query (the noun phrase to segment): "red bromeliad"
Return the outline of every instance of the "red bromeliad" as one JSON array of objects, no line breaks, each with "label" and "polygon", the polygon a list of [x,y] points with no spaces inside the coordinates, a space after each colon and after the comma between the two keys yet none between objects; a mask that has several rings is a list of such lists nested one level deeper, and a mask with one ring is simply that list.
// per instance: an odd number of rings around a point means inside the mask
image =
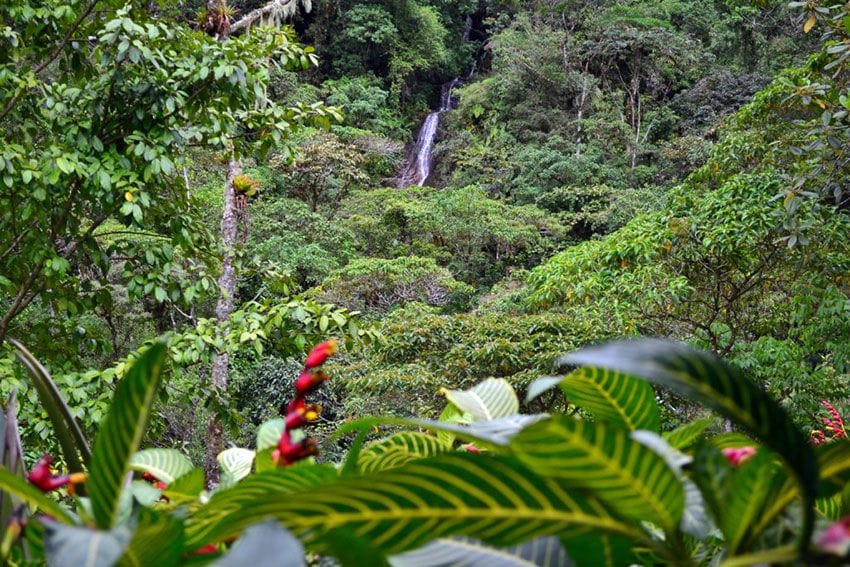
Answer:
[{"label": "red bromeliad", "polygon": [[328,357],[336,353],[337,349],[336,341],[331,340],[316,345],[307,356],[304,369],[295,382],[295,398],[287,405],[285,420],[285,425],[276,449],[272,454],[274,463],[281,466],[287,466],[304,459],[319,454],[315,439],[307,438],[300,441],[293,441],[291,433],[318,419],[321,411],[319,406],[306,403],[306,396],[315,391],[328,379],[328,375],[317,368],[323,364]]}]

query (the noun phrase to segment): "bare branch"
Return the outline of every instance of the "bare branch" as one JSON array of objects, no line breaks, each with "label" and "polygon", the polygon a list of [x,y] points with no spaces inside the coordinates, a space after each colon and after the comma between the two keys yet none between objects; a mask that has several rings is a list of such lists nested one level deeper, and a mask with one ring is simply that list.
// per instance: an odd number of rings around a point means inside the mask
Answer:
[{"label": "bare branch", "polygon": [[[272,0],[262,7],[252,11],[231,25],[230,32],[232,34],[249,27],[256,21],[266,16],[276,16],[289,17],[294,14],[298,7],[299,0]],[[309,10],[310,2],[304,2],[306,8]]]}]

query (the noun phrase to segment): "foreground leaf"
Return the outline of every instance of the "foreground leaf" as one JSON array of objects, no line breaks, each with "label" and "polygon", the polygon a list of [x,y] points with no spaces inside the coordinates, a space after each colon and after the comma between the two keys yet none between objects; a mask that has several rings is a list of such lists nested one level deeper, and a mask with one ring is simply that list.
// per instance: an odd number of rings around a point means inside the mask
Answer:
[{"label": "foreground leaf", "polygon": [[498,546],[513,545],[543,534],[557,534],[565,538],[592,530],[618,534],[632,540],[646,541],[642,531],[613,517],[597,502],[564,491],[556,482],[537,477],[514,459],[484,455],[453,454],[409,463],[401,467],[367,476],[328,482],[298,493],[276,493],[271,490],[256,491],[252,499],[234,497],[244,485],[230,489],[230,501],[223,506],[212,502],[188,520],[188,545],[194,547],[232,537],[259,520],[274,517],[319,552],[334,553],[332,539],[322,540],[322,535],[340,528],[349,530],[385,553],[396,553],[420,546],[434,538],[452,535],[467,535]]},{"label": "foreground leaf", "polygon": [[130,532],[124,528],[105,532],[84,527],[69,526],[48,521],[45,524],[46,529],[44,540],[45,551],[49,566],[54,567],[112,567],[121,558],[130,539]]},{"label": "foreground leaf", "polygon": [[45,368],[21,343],[14,339],[7,339],[16,348],[18,357],[27,369],[42,406],[47,413],[57,439],[62,449],[62,453],[69,470],[73,472],[82,472],[85,464],[89,464],[91,459],[91,451],[84,435],[79,425],[58,388]]},{"label": "foreground leaf", "polygon": [[113,528],[119,509],[122,484],[129,470],[132,456],[137,450],[147,425],[160,383],[166,356],[166,347],[156,343],[137,359],[119,385],[108,414],[101,425],[95,444],[88,483],[93,514],[98,528],[105,529]]},{"label": "foreground leaf", "polygon": [[267,521],[249,527],[242,536],[236,542],[227,554],[214,563],[214,567],[300,567],[306,565],[303,548],[300,542],[287,530],[275,521]]},{"label": "foreground leaf", "polygon": [[467,566],[510,567],[560,567],[569,563],[566,553],[559,540],[554,537],[543,537],[510,548],[497,548],[469,538],[438,539],[419,549],[392,557],[389,563],[394,567],[445,567],[461,565]]},{"label": "foreground leaf", "polygon": [[633,430],[642,429],[658,432],[660,428],[660,414],[654,391],[651,385],[645,381],[621,373],[595,368],[581,368],[559,379],[543,378],[536,381],[529,386],[529,400],[539,395],[551,387],[559,386],[570,402],[580,407],[598,419]]},{"label": "foreground leaf", "polygon": [[589,348],[561,358],[559,365],[584,365],[616,371],[640,377],[659,385],[666,386],[691,399],[702,403],[735,422],[760,439],[770,448],[783,458],[799,483],[803,500],[803,524],[799,541],[801,549],[807,548],[814,525],[814,502],[817,495],[819,473],[814,453],[807,439],[796,427],[783,408],[739,370],[711,354],[693,349],[680,343],[658,340],[615,341],[599,347]]},{"label": "foreground leaf", "polygon": [[12,495],[31,506],[39,508],[42,512],[51,516],[64,523],[71,523],[71,518],[67,512],[55,501],[46,496],[45,494],[22,478],[10,472],[4,467],[0,466],[0,490],[5,494]]},{"label": "foreground leaf", "polygon": [[684,508],[684,491],[681,483],[663,458],[647,447],[631,438],[627,430],[601,422],[578,421],[564,416],[555,416],[524,429],[512,440],[510,447],[523,462],[538,474],[559,479],[575,487],[589,490],[612,509],[626,517],[639,521],[646,520],[669,530],[678,527]]},{"label": "foreground leaf", "polygon": [[131,539],[119,563],[119,567],[144,567],[148,566],[165,567],[178,564],[182,552],[184,536],[182,523],[174,516],[170,514],[156,512],[146,508],[140,508],[136,526]]}]

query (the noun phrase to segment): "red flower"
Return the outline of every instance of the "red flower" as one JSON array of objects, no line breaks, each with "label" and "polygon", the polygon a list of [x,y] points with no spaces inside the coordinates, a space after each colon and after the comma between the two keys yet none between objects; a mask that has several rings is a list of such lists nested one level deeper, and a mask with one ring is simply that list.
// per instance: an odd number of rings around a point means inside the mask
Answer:
[{"label": "red flower", "polygon": [[272,454],[273,461],[277,464],[287,466],[304,459],[318,454],[318,449],[315,439],[310,438],[306,438],[299,442],[293,443],[288,432],[285,430],[278,444],[278,448]]},{"label": "red flower", "polygon": [[304,405],[303,403],[288,413],[285,420],[285,429],[289,431],[301,428],[308,423],[317,420],[320,414],[320,408],[316,405]]},{"label": "red flower", "polygon": [[479,454],[480,450],[473,444],[467,444],[462,446],[462,448],[468,452],[475,454]]},{"label": "red flower", "polygon": [[733,467],[737,467],[753,457],[756,453],[756,449],[754,447],[748,446],[747,447],[733,448],[726,448],[721,450],[722,453],[727,460]]},{"label": "red flower", "polygon": [[327,358],[337,352],[337,342],[334,340],[330,340],[325,342],[320,343],[314,347],[308,355],[305,362],[305,369],[311,369],[320,366],[325,362]]},{"label": "red flower", "polygon": [[308,394],[316,390],[329,378],[327,374],[321,371],[312,371],[304,370],[296,381],[295,386],[296,395],[300,397]]}]

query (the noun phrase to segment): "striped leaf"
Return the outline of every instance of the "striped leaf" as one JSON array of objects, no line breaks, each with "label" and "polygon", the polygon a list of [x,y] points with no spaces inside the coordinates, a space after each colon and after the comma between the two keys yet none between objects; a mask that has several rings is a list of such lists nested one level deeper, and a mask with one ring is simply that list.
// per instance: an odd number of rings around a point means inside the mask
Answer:
[{"label": "striped leaf", "polygon": [[78,423],[46,368],[19,342],[14,339],[8,339],[17,351],[17,356],[27,369],[41,404],[47,413],[68,468],[72,472],[82,472],[85,464],[90,464],[91,452],[87,441]]},{"label": "striped leaf", "polygon": [[217,457],[221,472],[220,487],[226,488],[234,485],[251,473],[251,469],[254,462],[255,452],[247,449],[239,448],[230,448],[220,453]]},{"label": "striped leaf", "polygon": [[160,384],[166,356],[166,347],[161,344],[155,344],[136,360],[119,385],[108,414],[102,423],[95,444],[91,464],[88,484],[95,523],[101,530],[113,527],[119,510],[122,485],[129,470],[132,455],[137,451],[149,419],[152,407]]},{"label": "striped leaf", "polygon": [[519,545],[507,548],[497,548],[469,538],[444,538],[438,539],[419,549],[391,557],[390,564],[394,567],[447,567],[451,566],[482,567],[560,567],[569,564],[566,552],[558,539],[554,537],[541,537]]},{"label": "striped leaf", "polygon": [[[210,499],[209,503],[199,510],[196,516],[189,519],[190,529],[195,536],[187,544],[194,548],[207,544],[207,535],[216,525],[245,507],[253,504],[256,500],[275,495],[290,495],[294,493],[308,493],[316,487],[334,480],[337,476],[337,471],[331,466],[301,465],[277,469],[249,476],[233,487],[216,491]],[[251,524],[267,519],[262,517]]]},{"label": "striped leaf", "polygon": [[64,523],[72,523],[71,517],[58,503],[48,497],[38,489],[19,476],[11,473],[4,467],[0,465],[0,490],[5,494],[13,495],[21,501],[29,505],[37,508],[42,512],[51,516]]},{"label": "striped leaf", "polygon": [[522,430],[510,443],[510,448],[530,468],[542,476],[556,478],[571,486],[589,490],[613,510],[627,518],[650,521],[663,528],[672,530],[678,526],[683,514],[685,498],[682,484],[662,457],[639,442],[631,439],[628,431],[602,422],[577,421],[564,416],[555,416]]},{"label": "striped leaf", "polygon": [[519,413],[519,402],[513,387],[504,379],[490,378],[467,390],[441,390],[447,400],[462,412],[471,416],[472,421],[486,421],[510,416]]},{"label": "striped leaf", "polygon": [[398,467],[412,460],[435,456],[450,450],[450,447],[441,442],[437,437],[418,432],[411,432],[407,431],[395,434],[387,438],[376,441],[366,446],[361,452],[358,463],[361,471],[366,473]]},{"label": "striped leaf", "polygon": [[739,370],[711,354],[693,349],[683,344],[659,340],[635,340],[615,342],[583,350],[562,358],[560,364],[584,365],[630,374],[670,388],[695,401],[705,404],[750,432],[781,456],[795,476],[800,486],[803,499],[803,524],[799,541],[801,549],[807,548],[814,524],[813,507],[818,488],[818,468],[814,453],[805,435],[796,427],[783,408]]},{"label": "striped leaf", "polygon": [[257,451],[259,452],[276,447],[283,431],[284,427],[284,419],[278,418],[264,422],[258,429],[257,434]]},{"label": "striped leaf", "polygon": [[[582,368],[572,372],[561,378],[541,378],[530,385],[529,394],[530,399],[555,386],[560,387],[571,403],[583,409],[598,419],[632,430],[642,429],[658,432],[660,428],[660,413],[652,386],[645,381],[614,371],[610,371],[598,368]],[[556,365],[556,370],[563,371],[567,365],[563,364],[562,359]]]},{"label": "striped leaf", "polygon": [[557,482],[537,477],[514,459],[486,455],[448,454],[434,458],[415,461],[394,469],[362,477],[346,478],[312,487],[299,493],[282,493],[269,490],[254,492],[254,499],[246,499],[240,494],[245,482],[220,494],[231,498],[224,508],[213,501],[188,520],[188,544],[193,547],[230,538],[261,519],[274,518],[319,552],[333,554],[333,538],[322,539],[322,535],[343,528],[385,553],[396,553],[418,547],[436,538],[454,535],[466,535],[499,546],[515,545],[539,535],[552,534],[568,537],[592,530],[619,534],[631,539],[647,541],[642,531],[611,516],[601,504],[578,495],[565,492]]},{"label": "striped leaf", "polygon": [[489,421],[474,422],[467,425],[449,422],[403,418],[383,417],[372,417],[359,419],[341,426],[334,435],[337,437],[366,428],[372,428],[384,425],[395,425],[420,428],[436,432],[448,432],[461,440],[492,448],[496,448],[506,445],[514,435],[524,428],[540,420],[549,417],[545,414],[525,415],[518,414]]},{"label": "striped leaf", "polygon": [[300,542],[287,530],[277,522],[269,520],[249,527],[226,554],[214,563],[212,567],[301,567],[306,565],[303,548]]},{"label": "striped leaf", "polygon": [[663,433],[664,439],[673,447],[680,450],[686,449],[704,434],[705,430],[709,428],[716,420],[709,417],[686,423],[672,430]]},{"label": "striped leaf", "polygon": [[138,516],[136,526],[131,539],[117,567],[144,567],[148,566],[167,567],[179,564],[183,546],[184,536],[182,523],[173,515],[158,512],[145,508],[140,508]]},{"label": "striped leaf", "polygon": [[136,452],[130,462],[130,468],[136,471],[150,474],[160,481],[170,484],[176,479],[191,471],[194,467],[190,460],[178,450],[163,448],[152,448]]}]

